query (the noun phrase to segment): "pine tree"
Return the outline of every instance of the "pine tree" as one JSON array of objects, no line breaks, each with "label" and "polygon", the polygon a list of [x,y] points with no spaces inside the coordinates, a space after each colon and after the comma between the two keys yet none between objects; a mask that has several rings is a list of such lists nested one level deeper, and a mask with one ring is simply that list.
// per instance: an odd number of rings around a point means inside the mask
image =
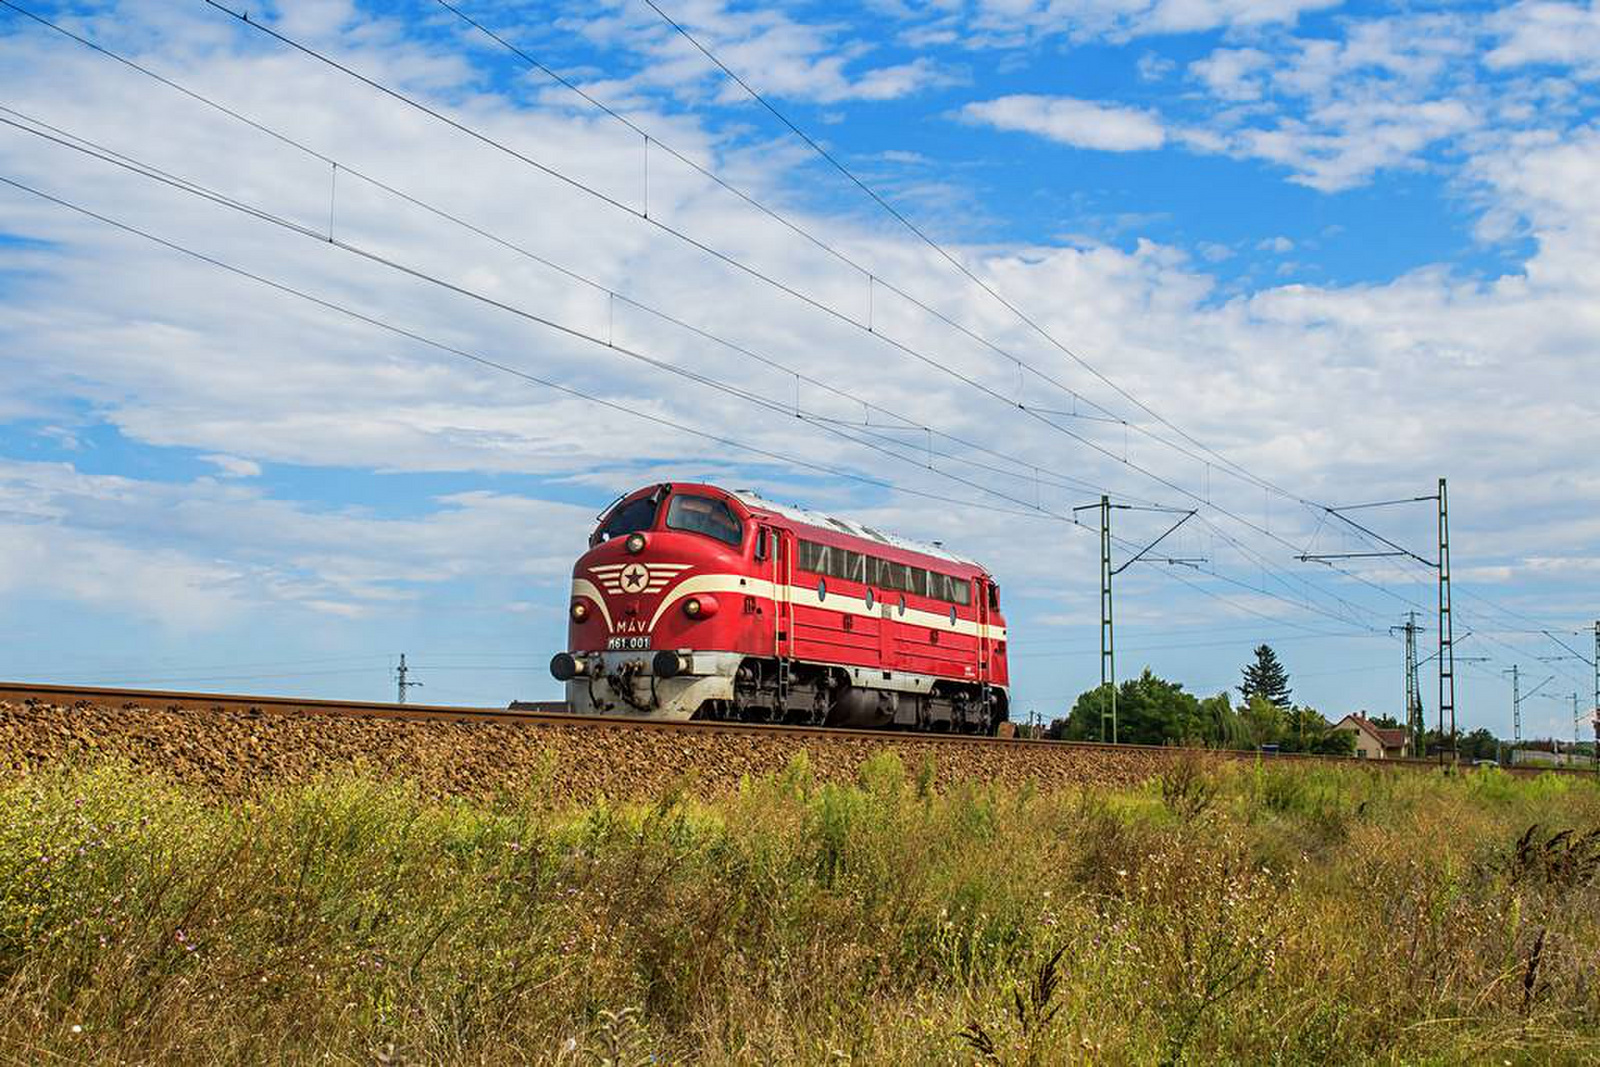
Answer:
[{"label": "pine tree", "polygon": [[1289,707],[1291,691],[1288,675],[1271,647],[1263,643],[1255,649],[1255,662],[1248,665],[1243,672],[1243,684],[1238,688],[1246,704],[1254,696],[1259,696],[1280,707]]}]

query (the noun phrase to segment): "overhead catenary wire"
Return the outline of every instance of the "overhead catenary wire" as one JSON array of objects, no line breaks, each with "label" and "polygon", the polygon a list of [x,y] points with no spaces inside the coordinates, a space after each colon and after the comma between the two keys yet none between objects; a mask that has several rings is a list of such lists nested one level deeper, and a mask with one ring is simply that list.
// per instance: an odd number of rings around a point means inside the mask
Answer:
[{"label": "overhead catenary wire", "polygon": [[[981,506],[968,501],[796,457],[705,430],[625,405],[428,337],[420,333],[261,275],[2,175],[1,183],[227,272],[418,343],[486,367],[658,425],[769,459],[775,462],[926,499],[968,507]],[[1214,599],[1263,618],[1276,618],[1235,602],[1179,576],[1181,580]],[[1031,510],[1018,510],[1014,515],[1066,525],[1065,517]],[[1244,583],[1236,583],[1303,611],[1303,606]],[[556,325],[552,327],[601,346],[604,342]],[[956,477],[947,472],[935,471],[944,478]],[[185,193],[194,191],[178,185]]]},{"label": "overhead catenary wire", "polygon": [[[1104,414],[1097,416],[1037,408],[1043,413],[1113,422],[1129,428],[1200,462],[1202,458],[1117,414],[1099,402],[1060,381],[987,336],[976,331],[888,279],[882,271],[865,264],[779,210],[771,206],[677,148],[634,119],[601,100],[466,11],[463,6],[446,0],[435,1],[469,26],[616,121],[732,195],[866,278],[869,312],[867,327],[871,328],[872,295],[876,288],[886,289],[928,315],[1011,362],[1058,389],[1093,406]],[[1259,479],[1240,468],[1229,473],[1266,488]],[[1213,458],[1227,464],[1232,462],[1213,453]],[[919,230],[918,236],[928,240]]]},{"label": "overhead catenary wire", "polygon": [[[738,343],[733,342],[643,302],[453,216],[348,166],[345,173],[370,183],[536,261],[545,266],[664,321],[840,397],[905,423],[903,428],[929,434],[1018,465],[1022,469],[1008,470],[948,452],[935,452],[940,458],[1025,481],[1042,481],[1054,488],[1101,490],[1099,486],[1063,476],[1042,477],[1035,464],[974,441],[912,421],[909,417],[800,371]],[[208,199],[221,198],[263,219],[269,213],[220,194],[39,119],[0,104],[0,113],[8,114],[130,165],[134,169],[167,178],[186,188],[204,193]],[[893,445],[897,443],[882,431],[898,428],[887,425],[876,429],[812,413],[796,411],[797,416],[810,421],[839,425]],[[607,346],[622,351],[609,327],[606,339]],[[317,234],[325,243],[343,244],[331,236]],[[678,373],[671,365],[653,364],[663,369]],[[14,122],[4,124],[27,130]]]},{"label": "overhead catenary wire", "polygon": [[[1118,646],[1118,654],[1145,653],[1231,647],[1237,647],[1257,640],[1269,643],[1281,643],[1310,640],[1326,641],[1335,640],[1372,640],[1382,638],[1387,639],[1385,635],[1364,632],[1337,634],[1319,632],[1269,636],[1259,636],[1230,640],[1216,640],[1140,646]],[[1061,655],[1074,655],[1091,656],[1100,654],[1098,649],[1088,648],[1032,652],[1028,651],[1015,651],[1008,647],[1008,657],[1018,659],[1055,657]]]},{"label": "overhead catenary wire", "polygon": [[964,263],[899,210],[767,99],[653,0],[643,0],[661,19],[718,68],[775,118],[889,215],[974,284],[1003,306],[1032,331],[1145,413],[1200,448],[1238,476],[1304,505],[1315,506],[1312,502],[1258,477],[1227,457],[1205,445],[1162,416],[1100,371],[1079,354],[1058,340],[1035,319],[970,270]]},{"label": "overhead catenary wire", "polygon": [[[361,258],[498,309],[579,340],[589,342],[774,412],[793,415],[826,432],[899,460],[910,461],[904,454],[862,439],[831,425],[811,422],[803,412],[791,411],[784,403],[667,362],[634,349],[433,275],[342,239],[331,239],[305,226],[117,153],[71,133],[55,136],[2,117],[0,124],[26,132],[182,191]],[[944,471],[940,474],[981,492],[1017,504],[1020,509],[1004,512],[1015,515],[1039,515],[1059,520],[1063,518],[981,483]],[[924,493],[928,498],[974,506],[971,502]],[[836,474],[833,468],[813,465],[815,469]],[[998,510],[990,505],[980,505],[991,511]]]},{"label": "overhead catenary wire", "polygon": [[[460,129],[488,143],[493,144],[505,151],[511,152],[524,162],[550,173],[561,180],[569,182],[569,184],[575,184],[594,195],[598,195],[603,199],[607,199],[616,206],[623,207],[626,211],[626,206],[614,200],[605,197],[597,191],[588,189],[580,183],[576,183],[568,177],[553,171],[553,169],[545,167],[533,160],[527,158],[481,134],[466,127],[433,110],[422,105],[400,93],[363,76],[348,68],[315,52],[307,47],[297,42],[292,41],[283,35],[276,32],[256,21],[252,21],[245,17],[233,12],[221,4],[215,2],[215,0],[205,0],[209,5],[225,12],[245,22],[253,28],[266,32],[277,38],[287,44],[319,59],[372,86],[380,91],[384,92],[415,107],[419,107],[427,113]],[[8,0],[0,0],[0,4],[27,16],[33,20],[65,34],[67,36],[84,44],[88,47],[92,48],[107,55],[116,60],[166,83],[186,94],[201,99],[198,95],[155,73],[150,71],[138,64],[116,55],[108,50],[82,37],[52,23],[47,20]],[[1239,515],[1217,505],[1207,499],[1202,501],[1206,506],[1211,507],[1218,512],[1244,524],[1258,531],[1266,534],[1276,540],[1287,545],[1289,543],[1274,535],[1268,531]],[[1090,447],[1095,449],[1114,461],[1119,458],[1112,451],[1066,429],[1050,422],[1045,418],[1044,422],[1054,428],[1071,436]],[[1131,463],[1126,457],[1121,457],[1121,462],[1128,466],[1160,481],[1177,491],[1181,492],[1192,499],[1199,501],[1201,498],[1189,491],[1156,475],[1152,472],[1147,471],[1139,465]],[[257,123],[245,118],[237,113],[213,103],[212,105],[254,126],[287,143],[295,143],[274,131],[269,130]],[[678,233],[677,231],[671,231],[677,236],[684,239],[710,253],[717,254],[715,250],[703,247],[692,238],[685,234]],[[329,163],[331,168],[336,168],[337,164],[334,160],[313,150],[307,149],[302,145],[296,144],[296,146],[311,152],[318,157]],[[1309,506],[1321,507],[1325,508],[1325,505],[1318,505],[1314,503],[1279,490],[1289,497]],[[1352,572],[1347,571],[1342,568],[1334,568],[1348,577],[1356,578],[1358,580],[1363,580]],[[860,326],[860,323],[846,316],[842,316],[853,325]],[[818,304],[823,310],[827,310],[836,315],[838,314],[825,306]],[[765,279],[772,283],[779,285],[780,288],[784,288],[782,283],[778,283],[771,279]],[[1074,396],[1080,396],[1074,390],[1066,390]],[[1001,352],[1009,359],[1015,358],[1008,353]],[[1221,459],[1224,458],[1208,449],[1206,450]],[[733,264],[743,269],[749,269],[740,264]],[[919,232],[919,236],[926,239],[926,235]],[[1205,446],[1196,441],[1195,443],[1204,449]],[[1024,410],[1027,410],[1023,405],[1018,406]],[[804,298],[801,294],[795,293],[793,294]],[[1018,360],[1018,366],[1023,365]],[[1485,599],[1487,603],[1486,598],[1477,597],[1480,599]],[[1154,416],[1155,412],[1149,412]],[[1206,493],[1207,497],[1209,497],[1209,492]],[[671,228],[663,227],[666,230]],[[1526,619],[1531,617],[1523,616]],[[767,103],[763,99],[762,103]],[[1176,430],[1178,427],[1172,427]],[[1477,594],[1468,594],[1475,596]],[[1102,406],[1102,410],[1106,410]]]},{"label": "overhead catenary wire", "polygon": [[[970,274],[963,265],[912,223],[900,214],[807,135],[781,114],[757,92],[654,3],[646,0],[658,15],[693,44],[751,95],[848,177],[922,240],[926,242],[969,277],[987,290],[1036,330],[1043,330],[1037,324],[1018,311],[984,283]],[[813,243],[835,255],[851,266],[868,274],[869,279],[874,279],[941,320],[966,332],[964,328],[933,308],[894,286],[788,218],[728,182],[714,172],[671,148],[656,137],[656,143],[665,147],[677,158],[704,176],[775,219]],[[529,64],[570,90],[589,103],[647,138],[651,136],[644,128],[587,92],[577,85],[465,12],[461,7],[446,0],[435,0],[442,6],[454,13],[465,22]],[[1310,508],[1322,510],[1324,518],[1334,510],[1279,488],[1244,471],[1247,479],[1264,488],[1274,491]],[[1241,517],[1212,503],[1208,489],[1203,496],[1188,492],[1169,482],[1164,482],[1168,487],[1184,492],[1192,499],[1240,522]],[[1016,405],[1035,415],[1054,415],[1096,419],[1102,417],[1085,415],[1077,412],[1063,412],[1032,405],[1025,406],[1020,404]],[[1084,398],[1108,415],[1107,421],[1119,423],[1126,427],[1130,424],[1090,398]],[[1009,359],[1016,359],[1013,354],[1000,348],[985,338],[967,333]],[[1074,353],[1057,344],[1108,384],[1117,387]],[[1189,440],[1202,448],[1215,459],[1230,462],[1224,457],[1190,437]],[[1043,378],[1077,398],[1080,394],[1041,374]],[[1141,408],[1173,429],[1179,429],[1140,403]],[[1370,584],[1358,575],[1343,568],[1332,568],[1352,578]],[[1119,458],[1112,451],[1092,445],[1113,460]],[[1038,375],[1037,369],[1017,359],[1018,371],[1025,366]],[[1125,452],[1120,461],[1148,474],[1136,465],[1129,464]],[[1293,547],[1288,541],[1275,537],[1283,546]],[[1200,458],[1180,448],[1182,453],[1192,459]],[[1134,424],[1133,428],[1147,434],[1147,430]],[[1260,532],[1271,534],[1261,527],[1253,527]],[[1131,395],[1124,393],[1127,398],[1138,403]],[[1280,569],[1275,565],[1269,565],[1275,570]],[[1048,338],[1055,344],[1054,338]]]},{"label": "overhead catenary wire", "polygon": [[868,330],[863,323],[675,227],[667,225],[658,218],[648,218],[622,202],[467,125],[310,47],[260,22],[247,18],[215,0],[202,2],[297,51],[356,80],[574,188],[581,190],[738,270],[846,324],[864,330],[904,354],[938,370],[1105,456],[1188,498],[1293,549],[1292,543],[1235,511],[1215,503],[1095,441],[1061,425],[964,374],[880,330]]},{"label": "overhead catenary wire", "polygon": [[[295,50],[342,73],[391,98],[445,124],[486,145],[608,205],[642,221],[741,272],[841,322],[868,333],[896,349],[972,387],[1101,453],[1107,458],[1120,463],[1195,501],[1202,501],[1198,495],[1100,444],[1050,420],[1045,416],[879,330],[870,332],[861,321],[747,264],[741,260],[655,218],[649,218],[627,204],[460,121],[317,50],[257,20],[253,20],[215,0],[202,2]],[[1204,504],[1263,533],[1271,533],[1236,513],[1208,501]],[[1016,357],[1006,353],[1006,359],[1016,362]]]},{"label": "overhead catenary wire", "polygon": [[13,5],[5,5],[8,6],[15,6]]},{"label": "overhead catenary wire", "polygon": [[[365,313],[274,280],[53,195],[1,174],[0,183],[37,197],[131,235],[139,237],[235,275],[426,346],[549,389],[683,433],[763,457],[774,462],[945,503],[976,507],[972,502],[893,483],[886,480],[784,454],[647,412],[445,343]],[[1033,512],[1016,512],[1019,517],[1049,519]]]},{"label": "overhead catenary wire", "polygon": [[[831,392],[947,440],[1029,468],[1029,472],[1001,472],[1023,480],[1038,479],[1039,463],[1004,454],[988,446],[926,425],[803,372],[646,303],[528,249],[355,168],[261,122],[251,118],[80,35],[7,0],[0,0],[0,5],[15,10],[38,23],[163,84],[188,97],[308,155],[351,177],[368,183],[407,202],[610,297],[714,343],[796,377],[808,385]],[[1105,488],[1077,479],[1067,479],[1057,487],[1099,490]],[[31,117],[33,123],[52,129],[57,129]],[[607,198],[584,185],[585,191]],[[969,462],[961,458],[946,456],[958,462]],[[947,369],[926,359],[925,363]],[[331,239],[331,229],[322,237]],[[895,344],[909,353],[910,348]]]},{"label": "overhead catenary wire", "polygon": [[[301,50],[309,54],[314,55],[326,62],[330,63],[337,68],[351,74],[361,80],[368,83],[390,95],[419,107],[427,113],[435,116],[448,123],[461,129],[466,130],[467,128],[441,115],[423,105],[417,104],[409,98],[376,83],[348,69],[337,63],[327,59],[299,44],[295,42],[290,41],[274,31],[269,31],[272,35]],[[100,46],[96,45],[77,35],[73,34],[69,31],[61,30],[68,36],[75,40],[79,41],[98,51],[111,56],[131,67],[143,73],[151,74],[152,77],[156,77],[158,79],[188,95],[204,102],[211,103],[203,98],[189,90],[178,85],[168,79],[162,78],[158,75],[156,75],[139,65],[126,60],[121,57],[116,56],[108,50]],[[312,154],[325,161],[330,163],[330,166],[337,168],[337,162],[328,157],[309,149],[290,138],[268,129],[262,125],[246,118],[239,114],[219,105],[212,104],[220,110],[232,116],[248,123],[256,128],[268,133],[275,137],[281,141],[312,152]],[[3,3],[7,6],[26,14],[31,18],[51,28],[60,30],[60,28],[36,15],[26,11],[8,0],[0,0],[0,3]],[[502,150],[509,151],[518,158],[535,166],[542,170],[550,171],[546,168],[539,164],[522,156],[518,153],[497,144],[498,143],[484,137],[484,136],[473,131],[467,130],[470,133],[489,143],[493,143],[502,148]],[[1091,447],[1097,447],[1100,451],[1104,452],[1108,455],[1112,455],[1109,451],[1088,441],[1080,436],[1055,425],[1047,420],[1043,420],[1046,424],[1064,432],[1077,439],[1091,445]],[[903,345],[896,343],[896,347],[900,348],[917,356],[917,358],[921,359],[925,362],[933,363],[933,365],[943,367],[934,361],[932,361],[920,353],[913,352],[912,350]],[[563,175],[559,175],[562,179],[577,185],[582,188],[588,188],[581,185],[581,183],[573,183],[572,180]],[[214,3],[213,0],[206,0],[213,6],[223,10],[227,10],[226,8],[222,8],[221,5]],[[607,198],[602,194],[594,193],[608,202],[616,204],[616,202]],[[956,376],[969,383],[970,384],[978,384],[958,374]],[[255,28],[262,28],[259,23],[248,23]],[[699,243],[694,241],[692,238],[686,238],[693,244],[699,247]],[[993,492],[986,487],[976,486],[986,492]],[[792,292],[780,283],[776,283],[779,287]],[[331,230],[330,229],[329,236],[330,240],[332,236]],[[1127,462],[1126,457],[1123,457],[1123,462]],[[827,310],[824,306],[819,304],[818,307],[822,307]],[[1137,467],[1137,465],[1134,465],[1136,469],[1143,469]],[[977,483],[969,483],[966,483],[974,485]],[[592,190],[588,190],[591,192],[596,192]],[[1004,494],[995,494],[999,496]],[[683,237],[687,235],[679,235]],[[797,293],[794,295],[802,295]],[[675,233],[678,231],[672,231]],[[851,321],[847,319],[846,321]],[[1035,476],[1037,479],[1037,474]],[[1166,483],[1170,485],[1171,483]]]},{"label": "overhead catenary wire", "polygon": [[[891,203],[835,155],[790,118],[654,0],[642,0],[647,7],[773,117],[894,220],[1012,314],[1029,329],[1140,410],[1209,455],[1235,475],[1308,508],[1334,512],[1433,498],[1424,496],[1333,509],[1295,493],[1257,475],[1196,438],[1115,382],[1073,349],[1059,340],[1042,324],[973,271],[968,266]],[[1479,594],[1477,598],[1489,602]]]},{"label": "overhead catenary wire", "polygon": [[[264,210],[241,202],[170,174],[67,132],[25,116],[20,116],[81,143],[73,144],[51,136],[46,138],[64,146],[82,151],[140,174],[252,216],[281,226],[306,236],[312,236],[322,242],[351,251],[424,280],[431,281],[461,294],[470,296],[544,325],[553,327],[597,343],[602,343],[600,339],[536,315],[529,314],[502,301],[492,299],[368,252],[341,240],[331,239],[312,229],[274,215]],[[755,403],[760,403],[774,410],[778,407],[774,402],[706,377],[660,361],[615,344],[610,337],[603,342],[615,351],[643,360],[653,366],[694,380]],[[1027,501],[998,491],[989,486],[942,472],[946,476],[987,494],[1016,503],[1025,508],[1029,506]],[[907,456],[884,447],[861,441],[852,435],[835,432],[837,436],[860,443],[898,459],[909,460]],[[1268,591],[1213,572],[1214,577],[1254,592],[1281,599]],[[19,129],[41,136],[37,130],[4,120],[0,120]],[[1319,608],[1307,608],[1322,614],[1329,614]],[[944,453],[937,453],[944,458],[953,458]],[[1217,596],[1214,592],[1206,591],[1206,595]],[[797,409],[796,414],[803,416]]]},{"label": "overhead catenary wire", "polygon": [[[325,154],[292,137],[247,116],[88,39],[7,0],[0,0],[1,4],[200,103],[327,164],[335,174],[342,168],[347,176],[364,181],[381,190],[625,304],[763,364],[795,375],[797,379],[957,444],[1030,468],[1033,480],[1040,481],[1037,464],[998,451],[989,446],[921,424],[905,416],[782,363],[635,298],[480,227],[452,213]],[[1030,473],[1004,470],[948,454],[947,459],[1025,480]],[[1083,488],[1099,491],[1103,488],[1071,478],[1047,483],[1058,488]],[[0,111],[20,116],[46,129],[65,134],[58,128],[0,105]],[[327,238],[332,241],[331,221]]]}]

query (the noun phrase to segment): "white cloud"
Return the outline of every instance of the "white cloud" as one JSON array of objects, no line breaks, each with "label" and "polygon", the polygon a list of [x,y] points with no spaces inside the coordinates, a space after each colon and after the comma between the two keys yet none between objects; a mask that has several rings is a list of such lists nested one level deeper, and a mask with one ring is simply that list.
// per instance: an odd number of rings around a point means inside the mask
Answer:
[{"label": "white cloud", "polygon": [[[1292,181],[1329,193],[1360,187],[1381,172],[1434,166],[1440,153],[1461,152],[1467,141],[1500,127],[1530,126],[1570,117],[1580,108],[1570,83],[1553,77],[1490,85],[1489,69],[1506,69],[1514,57],[1548,56],[1550,62],[1584,63],[1590,50],[1580,33],[1564,53],[1530,39],[1486,53],[1484,41],[1510,32],[1503,21],[1453,10],[1345,20],[1328,36],[1295,36],[1281,28],[1261,31],[1213,50],[1188,64],[1186,74],[1199,93],[1164,99],[1159,113],[1116,102],[1022,94],[968,105],[962,117],[1078,146],[1117,150],[1150,149],[1176,143],[1193,152],[1264,161],[1284,168]],[[1142,79],[1165,73],[1148,52],[1137,66]]]},{"label": "white cloud", "polygon": [[1490,68],[1505,69],[1540,64],[1570,67],[1590,78],[1600,75],[1600,10],[1593,6],[1526,0],[1499,11],[1492,21],[1501,41],[1485,58]]},{"label": "white cloud", "polygon": [[1266,53],[1254,48],[1221,48],[1190,64],[1188,71],[1218,97],[1230,101],[1244,101],[1257,99],[1262,95],[1264,87],[1258,75],[1270,67],[1272,61]]},{"label": "white cloud", "polygon": [[1294,24],[1303,13],[1337,6],[1340,0],[925,0],[898,5],[898,13],[917,27],[912,31],[919,39],[958,40],[970,48],[1019,48],[1057,37],[1079,43],[1102,40],[1122,42],[1146,36]]},{"label": "white cloud", "polygon": [[1281,255],[1294,249],[1294,242],[1285,236],[1279,235],[1274,237],[1261,240],[1256,246],[1258,250],[1268,251]]},{"label": "white cloud", "polygon": [[1161,122],[1151,113],[1131,108],[1066,97],[1019,94],[965,105],[959,113],[966,121],[992,126],[998,129],[1032,133],[1076,147],[1110,151],[1150,150],[1161,147],[1166,138]]},{"label": "white cloud", "polygon": [[1183,141],[1196,151],[1264,160],[1287,168],[1293,181],[1327,193],[1358,187],[1383,170],[1419,168],[1438,146],[1456,144],[1485,127],[1491,108],[1504,106],[1473,77],[1482,25],[1467,15],[1429,13],[1349,22],[1338,37],[1280,38],[1274,47],[1221,47],[1189,65],[1189,76],[1223,106],[1184,133]]},{"label": "white cloud", "polygon": [[[839,25],[801,22],[776,9],[737,9],[722,0],[698,0],[674,11],[674,18],[729,67],[766,96],[823,103],[893,100],[953,82],[955,76],[924,55],[899,63],[871,64],[869,57],[876,48]],[[588,87],[613,100],[659,89],[734,104],[748,104],[748,97],[695,48],[643,5],[618,4],[562,20],[563,27],[576,30],[597,43],[631,49],[640,59],[638,71],[623,78],[597,82]]]},{"label": "white cloud", "polygon": [[1166,77],[1178,66],[1174,61],[1153,51],[1147,51],[1141,55],[1136,67],[1137,73],[1143,81],[1158,81]]},{"label": "white cloud", "polygon": [[252,460],[225,454],[206,454],[199,458],[214,465],[220,470],[224,477],[235,478],[252,478],[261,476],[262,468],[260,464]]},{"label": "white cloud", "polygon": [[205,478],[182,484],[83,473],[68,465],[0,461],[0,590],[10,595],[72,597],[94,606],[130,610],[177,627],[205,626],[250,608],[286,606],[355,618],[392,610],[421,599],[427,586],[470,577],[512,578],[559,586],[571,545],[586,534],[591,512],[586,508],[481,491],[442,496],[421,518],[380,518],[355,509],[321,509]]}]

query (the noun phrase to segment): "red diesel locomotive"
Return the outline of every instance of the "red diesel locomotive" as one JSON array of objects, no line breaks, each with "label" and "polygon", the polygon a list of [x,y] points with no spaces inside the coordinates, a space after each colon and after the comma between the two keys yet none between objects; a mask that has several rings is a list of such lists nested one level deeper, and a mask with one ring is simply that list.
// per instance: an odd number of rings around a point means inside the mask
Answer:
[{"label": "red diesel locomotive", "polygon": [[983,568],[935,546],[909,542],[861,525],[770,502],[752,492],[676,483],[651,486],[629,493],[604,513],[573,573],[568,649],[552,658],[552,676],[565,683],[572,712],[678,720],[701,718],[991,733],[1008,718],[1006,635],[996,583]]}]

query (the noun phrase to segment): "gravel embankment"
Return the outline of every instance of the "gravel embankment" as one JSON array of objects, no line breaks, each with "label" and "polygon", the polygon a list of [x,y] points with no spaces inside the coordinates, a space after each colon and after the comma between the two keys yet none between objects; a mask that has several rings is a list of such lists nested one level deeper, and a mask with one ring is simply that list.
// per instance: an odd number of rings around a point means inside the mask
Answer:
[{"label": "gravel embankment", "polygon": [[555,802],[585,801],[602,795],[615,799],[650,799],[685,778],[694,794],[712,795],[736,789],[742,777],[780,772],[803,751],[817,780],[850,781],[863,761],[886,748],[895,750],[913,778],[931,756],[939,789],[961,780],[1013,785],[1032,780],[1041,790],[1081,784],[1130,785],[1150,778],[1165,761],[1159,752],[1099,752],[1018,742],[1012,745],[961,745],[918,739],[827,738],[650,729],[622,724],[612,728],[138,709],[79,708],[0,703],[0,774],[14,775],[64,762],[117,759],[225,797],[246,794],[264,784],[296,782],[353,769],[376,777],[412,779],[430,794],[479,795],[536,788]]}]

